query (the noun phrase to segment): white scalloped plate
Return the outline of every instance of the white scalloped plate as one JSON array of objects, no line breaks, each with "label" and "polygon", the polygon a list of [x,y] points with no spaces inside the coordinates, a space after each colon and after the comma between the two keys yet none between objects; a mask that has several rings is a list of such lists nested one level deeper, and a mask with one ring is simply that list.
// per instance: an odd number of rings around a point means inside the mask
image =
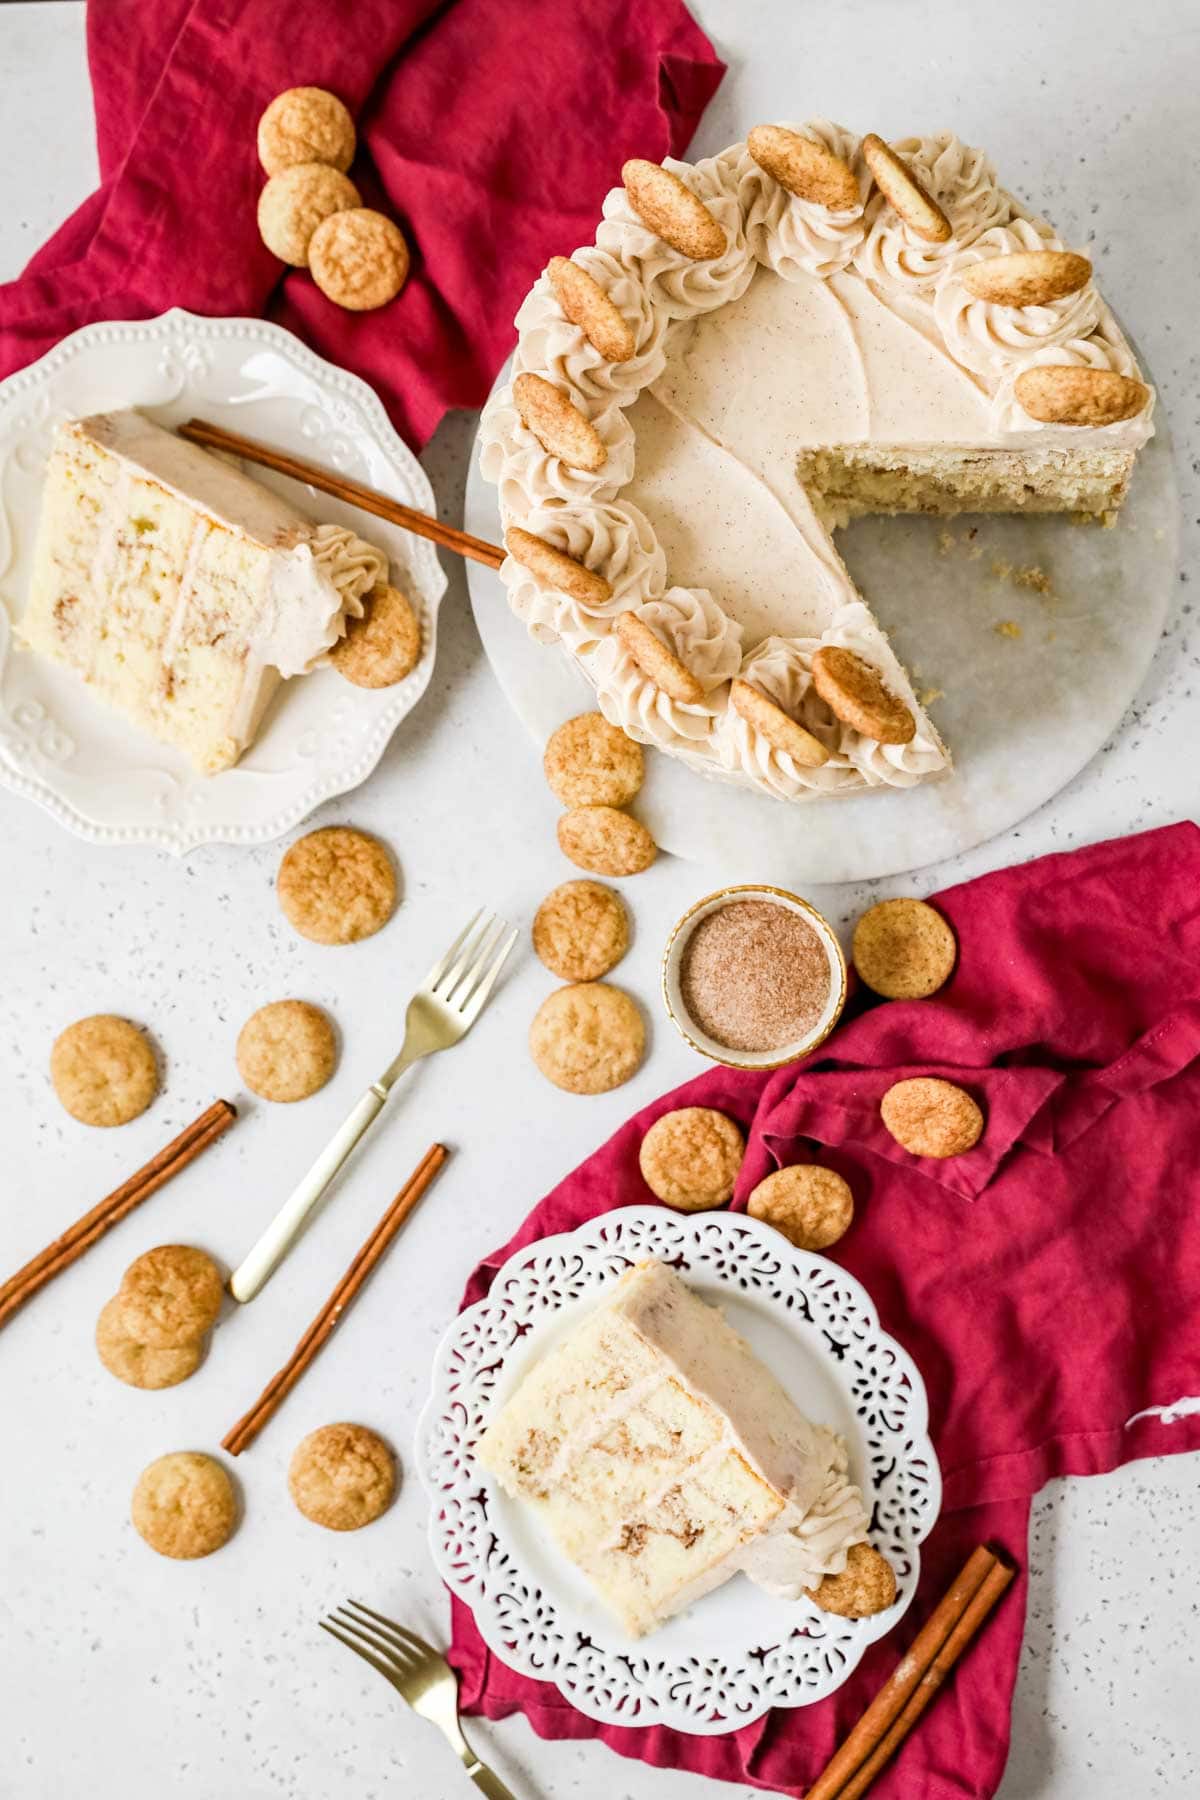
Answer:
[{"label": "white scalloped plate", "polygon": [[282,685],[255,744],[235,768],[207,778],[195,772],[181,754],[136,730],[87,692],[74,676],[14,647],[12,632],[28,588],[45,461],[59,419],[133,405],[168,427],[196,414],[312,459],[425,511],[436,510],[428,480],[366,383],[316,356],[283,328],[256,319],[207,319],[175,309],[151,321],[94,323],[71,335],[35,364],[0,384],[0,783],[36,801],[77,834],[97,843],[150,843],[179,853],[210,842],[258,843],[278,838],[328,798],[356,786],[372,772],[395,728],[425,692],[435,662],[437,609],[447,582],[432,545],[302,485],[260,470],[250,471],[315,517],[354,526],[387,551],[394,576],[419,610],[423,638],[420,662],[403,682],[378,692],[357,689],[328,668]]},{"label": "white scalloped plate", "polygon": [[[500,1271],[487,1298],[458,1315],[435,1357],[432,1392],[417,1428],[416,1460],[432,1506],[430,1541],[435,1564],[451,1589],[468,1606],[491,1651],[517,1672],[554,1684],[576,1708],[602,1723],[629,1726],[661,1725],[698,1735],[718,1735],[751,1722],[772,1707],[809,1705],[839,1688],[870,1644],[895,1626],[913,1598],[919,1571],[919,1547],[939,1515],[941,1476],[929,1437],[925,1386],[907,1353],[880,1328],[873,1305],[861,1285],[830,1260],[794,1249],[773,1229],[741,1214],[680,1215],[661,1207],[610,1211],[574,1233],[544,1239],[513,1256]],[[885,1614],[854,1622],[822,1613],[809,1601],[775,1600],[740,1575],[644,1640],[630,1640],[521,1504],[508,1498],[475,1462],[474,1449],[488,1421],[528,1369],[633,1263],[649,1256],[676,1266],[699,1296],[720,1306],[810,1417],[846,1435],[852,1470],[873,1508],[872,1537],[897,1570],[898,1600]]]}]

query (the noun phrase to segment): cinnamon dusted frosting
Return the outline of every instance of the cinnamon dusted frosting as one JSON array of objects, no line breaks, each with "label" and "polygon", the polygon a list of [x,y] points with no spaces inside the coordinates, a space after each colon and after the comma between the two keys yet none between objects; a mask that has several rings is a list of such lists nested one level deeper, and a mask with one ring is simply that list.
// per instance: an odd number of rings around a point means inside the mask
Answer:
[{"label": "cinnamon dusted frosting", "polygon": [[[1052,363],[1138,376],[1133,354],[1092,282],[1042,305],[1004,305],[976,297],[963,281],[964,270],[987,258],[1064,248],[1051,227],[1000,186],[989,157],[946,132],[893,145],[951,224],[946,242],[919,237],[873,183],[855,134],[821,120],[793,128],[849,166],[859,202],[837,211],[788,191],[740,143],[697,164],[665,163],[701,199],[726,234],[721,256],[689,259],[644,224],[620,186],[608,194],[594,244],[574,254],[631,323],[636,347],[630,360],[611,364],[564,315],[545,274],[520,307],[514,373],[539,373],[559,386],[597,429],[608,455],[595,473],[567,468],[522,424],[506,387],[488,405],[481,434],[483,474],[498,486],[502,515],[540,534],[613,582],[612,599],[596,610],[542,588],[510,557],[501,570],[513,608],[541,642],[558,642],[580,661],[609,720],[702,770],[789,799],[915,783],[945,772],[950,759],[881,630],[858,594],[796,469],[813,450],[876,447],[890,452],[1106,450],[1130,455],[1151,436],[1152,393],[1137,416],[1098,428],[1040,423],[1021,408],[1014,385],[1024,369]],[[907,745],[880,745],[838,721],[811,688],[811,655],[823,644],[838,644],[865,658],[912,711],[917,730]],[[615,618],[631,605],[703,683],[704,701],[686,706],[655,689],[615,637]],[[801,768],[729,706],[729,681],[738,673],[778,702],[831,752],[820,768]]]}]

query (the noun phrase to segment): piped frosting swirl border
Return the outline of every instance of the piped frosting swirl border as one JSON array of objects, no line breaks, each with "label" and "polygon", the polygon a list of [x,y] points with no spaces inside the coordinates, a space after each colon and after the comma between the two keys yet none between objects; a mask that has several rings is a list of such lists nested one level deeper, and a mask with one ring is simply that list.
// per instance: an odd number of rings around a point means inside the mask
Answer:
[{"label": "piped frosting swirl border", "polygon": [[[1064,431],[1035,418],[1021,407],[1015,384],[1026,369],[1055,364],[1139,376],[1132,352],[1092,282],[1044,304],[1006,305],[977,297],[962,278],[980,260],[1064,249],[1052,227],[1000,187],[990,158],[950,133],[900,140],[892,146],[950,222],[950,238],[932,242],[914,230],[873,182],[859,138],[827,120],[783,128],[820,146],[852,171],[859,204],[837,211],[790,191],[757,161],[744,140],[694,165],[669,159],[662,165],[701,200],[726,234],[723,254],[699,261],[676,249],[641,219],[623,185],[608,193],[594,243],[571,256],[609,297],[633,330],[633,355],[609,362],[564,312],[547,273],[541,275],[517,313],[518,345],[511,375],[537,374],[564,392],[595,429],[607,450],[602,468],[586,473],[549,451],[521,417],[508,383],[489,402],[481,427],[481,472],[497,486],[504,524],[518,523],[607,579],[612,593],[597,605],[546,588],[510,554],[500,570],[513,610],[539,642],[560,644],[592,681],[604,714],[638,740],[670,751],[700,771],[792,800],[876,786],[908,787],[946,771],[950,759],[866,605],[850,595],[818,638],[772,636],[744,648],[741,630],[707,590],[673,586],[650,520],[620,495],[634,473],[635,437],[624,412],[663,374],[675,332],[742,295],[760,267],[787,280],[854,270],[895,314],[946,350],[988,396],[996,436],[1061,443]],[[812,688],[811,657],[822,644],[840,644],[876,667],[913,712],[918,728],[907,745],[878,744],[834,717]],[[729,704],[730,681],[740,674],[815,736],[829,754],[818,768],[799,765]],[[614,629],[619,614],[631,608],[699,679],[704,699],[690,704],[670,697],[639,667]],[[1136,418],[1089,429],[1089,442],[1135,450],[1151,435],[1152,392]]]}]

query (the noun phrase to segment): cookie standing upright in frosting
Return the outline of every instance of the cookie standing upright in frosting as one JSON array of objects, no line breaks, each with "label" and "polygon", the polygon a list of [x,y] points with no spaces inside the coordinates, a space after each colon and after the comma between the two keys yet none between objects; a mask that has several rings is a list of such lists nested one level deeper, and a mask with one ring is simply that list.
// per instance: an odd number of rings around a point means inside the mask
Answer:
[{"label": "cookie standing upright in frosting", "polygon": [[[697,164],[629,165],[605,201],[595,240],[542,276],[519,310],[515,383],[547,382],[567,432],[538,431],[513,388],[500,389],[484,415],[481,466],[498,489],[504,524],[519,524],[607,583],[608,593],[510,555],[502,571],[513,608],[540,642],[561,644],[594,684],[604,716],[638,740],[661,747],[703,772],[791,800],[918,784],[948,773],[950,757],[887,640],[838,558],[829,530],[862,511],[1110,511],[1121,502],[1137,450],[1151,433],[1152,397],[1084,259],[1000,185],[989,158],[948,133],[887,143],[820,120],[755,128],[747,140]],[[751,710],[733,703],[738,676],[769,703]]]}]

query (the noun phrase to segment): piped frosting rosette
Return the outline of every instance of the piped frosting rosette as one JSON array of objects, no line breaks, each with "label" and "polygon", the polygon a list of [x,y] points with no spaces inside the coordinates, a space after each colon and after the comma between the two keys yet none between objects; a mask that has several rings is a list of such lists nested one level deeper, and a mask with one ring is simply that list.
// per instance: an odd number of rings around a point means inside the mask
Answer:
[{"label": "piped frosting rosette", "polygon": [[849,1473],[847,1452],[844,1440],[839,1437],[834,1461],[817,1500],[799,1523],[789,1528],[788,1535],[794,1545],[803,1546],[808,1567],[807,1587],[815,1587],[824,1576],[843,1573],[847,1565],[848,1551],[854,1544],[867,1541],[868,1516],[862,1492]]},{"label": "piped frosting rosette", "polygon": [[593,571],[603,574],[613,590],[610,599],[593,606],[540,585],[524,566],[508,555],[500,570],[513,612],[524,622],[531,636],[543,644],[559,642],[578,655],[609,634],[619,613],[658,599],[666,588],[666,559],[648,519],[632,504],[607,502],[536,508],[526,518],[524,527]]},{"label": "piped frosting rosette", "polygon": [[295,628],[292,608],[275,605],[268,620],[260,621],[258,635],[263,646],[269,643],[269,662],[285,676],[306,672],[323,660],[345,633],[347,618],[360,619],[365,611],[364,598],[377,584],[388,580],[389,564],[381,551],[348,528],[331,523],[317,525],[305,547],[312,554],[313,562],[329,582],[332,595],[324,624],[325,642],[317,655],[306,655],[295,649]]},{"label": "piped frosting rosette", "polygon": [[975,297],[963,283],[962,274],[967,267],[992,257],[1063,248],[1044,220],[1014,219],[1007,225],[990,228],[957,256],[939,284],[934,301],[934,318],[948,348],[957,361],[997,385],[1013,372],[1027,365],[1039,352],[1088,337],[1100,324],[1104,308],[1092,281],[1074,293],[1043,304],[1020,306],[998,304]]},{"label": "piped frosting rosette", "polygon": [[[942,744],[920,732],[906,745],[885,745],[864,737],[834,717],[812,685],[812,656],[824,644],[834,644],[852,651],[874,667],[879,667],[881,638],[863,602],[846,603],[820,637],[786,638],[771,636],[745,657],[741,677],[763,692],[816,738],[829,752],[829,761],[816,768],[802,766],[773,746],[759,730],[732,707],[723,713],[718,732],[730,767],[744,771],[782,798],[796,799],[806,792],[832,792],[864,784],[909,787],[949,766]],[[900,682],[897,669],[888,673],[888,684],[915,707],[912,691]]]},{"label": "piped frosting rosette", "polygon": [[376,584],[388,578],[388,561],[377,548],[346,527],[328,523],[316,526],[310,543],[314,561],[330,580],[338,594],[345,611],[355,617],[361,617],[364,610],[363,598]]},{"label": "piped frosting rosette", "polygon": [[783,798],[794,799],[806,792],[832,791],[857,783],[850,765],[836,755],[840,731],[812,687],[811,658],[821,641],[820,637],[789,639],[771,635],[744,658],[740,675],[806,728],[831,754],[828,762],[817,768],[802,767],[784,752],[777,750],[755,726],[730,706],[724,713],[717,729],[724,763]]},{"label": "piped frosting rosette", "polygon": [[587,672],[596,685],[601,709],[610,722],[641,742],[667,748],[708,746],[713,736],[715,719],[724,711],[728,683],[738,674],[742,661],[742,631],[706,590],[674,587],[636,607],[638,615],[668,649],[698,678],[705,690],[705,700],[692,705],[674,699],[656,684],[630,655],[619,636],[612,634],[599,641],[584,661]]},{"label": "piped frosting rosette", "polygon": [[1007,224],[1019,209],[1009,194],[999,186],[992,162],[983,151],[967,145],[950,132],[931,137],[901,139],[892,146],[906,161],[917,180],[945,212],[952,226],[952,236],[944,243],[926,241],[910,229],[879,190],[873,193],[866,207],[865,236],[853,259],[862,276],[889,293],[898,289],[923,290],[932,288],[961,250],[993,228]]},{"label": "piped frosting rosette", "polygon": [[845,1442],[839,1435],[830,1447],[831,1464],[815,1501],[798,1520],[792,1519],[785,1529],[757,1540],[748,1551],[745,1568],[751,1579],[764,1590],[793,1602],[818,1585],[825,1576],[844,1573],[852,1545],[867,1541],[869,1519],[861,1491],[850,1476]]},{"label": "piped frosting rosette", "polygon": [[596,232],[596,245],[611,255],[642,284],[649,306],[667,320],[690,318],[725,305],[739,297],[751,281],[756,265],[746,240],[743,215],[736,194],[725,184],[719,158],[710,158],[693,166],[667,158],[662,164],[702,200],[726,233],[726,248],[720,257],[695,261],[675,249],[644,224],[633,209],[623,186],[610,190],[603,203],[603,218]]},{"label": "piped frosting rosette", "polygon": [[[886,744],[862,735],[847,725],[841,724],[839,757],[856,769],[869,784],[908,787],[949,767],[949,756],[930,726],[921,727],[922,710],[900,665],[894,662],[884,675],[888,687],[907,704],[918,722],[918,731],[906,745]],[[877,668],[881,667],[884,639],[864,602],[857,600],[842,607],[823,634],[820,643],[846,648]],[[823,705],[815,694],[812,702]]]},{"label": "piped frosting rosette", "polygon": [[636,439],[624,413],[615,402],[591,421],[606,446],[606,461],[593,473],[572,466],[546,448],[520,417],[512,397],[511,384],[507,384],[494,395],[484,412],[480,428],[481,468],[484,477],[497,487],[503,516],[524,520],[533,508],[550,504],[577,505],[586,501],[610,501],[633,475]]},{"label": "piped frosting rosette", "polygon": [[523,302],[514,320],[520,337],[512,373],[531,372],[567,388],[576,404],[591,419],[614,405],[629,406],[665,367],[665,341],[671,321],[651,304],[643,282],[606,249],[588,245],[574,251],[572,259],[592,277],[634,329],[635,354],[625,362],[607,362],[579,327],[566,318],[548,277],[543,273]]},{"label": "piped frosting rosette", "polygon": [[[1108,306],[1099,300],[1097,325],[1089,335],[1056,340],[1032,352],[1005,373],[996,391],[993,404],[995,422],[1000,429],[1018,432],[1037,432],[1048,428],[1023,409],[1014,392],[1016,379],[1026,369],[1037,366],[1064,365],[1091,367],[1141,379],[1136,363]],[[1154,403],[1154,389],[1149,389],[1149,402],[1134,419],[1091,429],[1091,435],[1111,444],[1142,443]]]},{"label": "piped frosting rosette", "polygon": [[825,279],[846,267],[862,241],[865,229],[863,208],[870,186],[870,174],[858,153],[858,137],[828,120],[817,120],[784,127],[823,146],[854,170],[860,185],[860,204],[852,209],[834,210],[792,194],[757,163],[745,143],[736,144],[712,160],[721,185],[735,196],[744,220],[745,239],[755,260],[789,281],[802,273]]}]

